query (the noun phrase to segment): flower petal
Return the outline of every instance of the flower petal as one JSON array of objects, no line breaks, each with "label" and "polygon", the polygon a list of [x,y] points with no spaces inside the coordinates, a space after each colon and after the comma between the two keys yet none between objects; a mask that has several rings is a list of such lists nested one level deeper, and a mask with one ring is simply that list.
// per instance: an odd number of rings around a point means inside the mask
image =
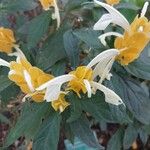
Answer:
[{"label": "flower petal", "polygon": [[88,95],[89,99],[91,97],[92,93],[91,86],[88,80],[84,80],[84,82]]},{"label": "flower petal", "polygon": [[119,33],[115,32],[108,32],[106,33],[105,33],[98,37],[103,45],[106,46],[107,44],[105,40],[106,37],[111,36],[123,37],[124,36]]},{"label": "flower petal", "polygon": [[3,66],[10,67],[10,63],[0,58],[0,66]]},{"label": "flower petal", "polygon": [[50,102],[58,99],[60,94],[61,94],[61,86],[58,84],[54,85],[52,85],[47,88],[46,91],[44,98],[47,102]]},{"label": "flower petal", "polygon": [[53,85],[57,85],[57,84],[61,85],[71,80],[76,76],[72,75],[67,74],[69,75],[64,75],[56,77],[57,78],[52,79],[49,81],[45,83],[36,89],[38,91],[43,90],[49,86]]},{"label": "flower petal", "polygon": [[98,82],[102,83],[105,78],[109,80],[110,80],[111,75],[112,77],[111,73],[109,73],[112,67],[115,57],[109,58],[109,57],[99,62],[96,66],[93,71],[93,79],[95,79],[95,77],[99,76],[100,77],[100,81]]},{"label": "flower petal", "polygon": [[142,9],[140,17],[144,17],[147,11],[149,4],[149,2],[145,2],[145,3]]},{"label": "flower petal", "polygon": [[31,92],[34,92],[35,91],[33,86],[32,83],[30,75],[25,69],[24,72],[23,70],[25,80]]},{"label": "flower petal", "polygon": [[[25,55],[24,54],[20,48],[19,49],[19,45],[14,45],[14,47],[16,51],[16,52],[8,54],[10,56],[16,56],[17,58],[18,59],[23,58],[21,59],[26,59]],[[18,62],[18,61],[17,60],[17,62]]]},{"label": "flower petal", "polygon": [[105,100],[106,102],[111,104],[116,105],[124,104],[121,98],[113,91],[101,84],[94,82],[91,83],[93,87],[101,91],[105,94]]},{"label": "flower petal", "polygon": [[98,21],[94,26],[93,29],[96,30],[105,30],[110,23],[112,22],[112,18],[110,14],[104,14]]},{"label": "flower petal", "polygon": [[[111,22],[120,26],[126,30],[128,31],[130,27],[129,23],[123,15],[113,7],[105,3],[103,3],[97,0],[94,0],[95,3],[103,7],[110,13],[112,21]],[[99,30],[103,30],[104,29],[99,27]]]},{"label": "flower petal", "polygon": [[87,66],[87,68],[91,68],[92,67],[100,62],[105,61],[105,59],[109,58],[110,59],[118,55],[119,53],[120,52],[116,49],[109,49],[105,51],[104,51],[95,57]]}]

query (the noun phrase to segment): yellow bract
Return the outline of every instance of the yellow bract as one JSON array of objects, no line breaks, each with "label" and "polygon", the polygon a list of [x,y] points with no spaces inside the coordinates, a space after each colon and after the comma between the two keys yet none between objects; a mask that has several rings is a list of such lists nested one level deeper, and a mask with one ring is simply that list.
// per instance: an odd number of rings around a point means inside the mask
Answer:
[{"label": "yellow bract", "polygon": [[115,5],[119,3],[121,1],[119,0],[105,0],[107,4],[111,5]]},{"label": "yellow bract", "polygon": [[58,99],[59,100],[52,101],[51,104],[55,111],[59,111],[58,110],[61,112],[63,112],[66,108],[66,107],[70,105],[65,99],[65,94],[62,93],[62,95],[61,93]]},{"label": "yellow bract", "polygon": [[74,71],[70,72],[70,74],[73,74],[76,78],[72,80],[68,83],[68,89],[71,90],[72,90],[77,93],[77,94],[80,98],[80,92],[86,93],[87,91],[84,83],[84,79],[89,80],[87,81],[91,81],[92,79],[93,72],[92,69],[89,69],[85,66],[81,66],[79,67]]},{"label": "yellow bract", "polygon": [[114,45],[116,49],[120,50],[120,55],[116,57],[116,61],[117,60],[123,65],[127,65],[132,62],[139,57],[140,54],[149,42],[150,40],[150,23],[146,17],[139,17],[141,18],[136,17],[134,21],[132,23],[129,32],[125,31],[123,37],[117,37]]},{"label": "yellow bract", "polygon": [[45,91],[41,92],[35,92],[31,91],[27,84],[25,79],[24,76],[24,70],[26,70],[29,74],[30,75],[32,84],[34,89],[35,89],[46,82],[53,78],[53,76],[45,73],[43,71],[36,67],[34,67],[25,59],[20,59],[20,62],[18,63],[14,61],[10,62],[10,71],[13,72],[8,75],[9,79],[16,83],[21,89],[23,93],[30,94],[33,100],[37,102],[40,102],[44,100],[44,97]]},{"label": "yellow bract", "polygon": [[12,48],[13,48],[15,42],[16,42],[13,31],[12,30],[1,27],[0,28],[0,52],[12,53],[10,52],[12,52]]},{"label": "yellow bract", "polygon": [[44,10],[50,10],[48,9],[52,6],[54,6],[54,0],[39,0]]}]

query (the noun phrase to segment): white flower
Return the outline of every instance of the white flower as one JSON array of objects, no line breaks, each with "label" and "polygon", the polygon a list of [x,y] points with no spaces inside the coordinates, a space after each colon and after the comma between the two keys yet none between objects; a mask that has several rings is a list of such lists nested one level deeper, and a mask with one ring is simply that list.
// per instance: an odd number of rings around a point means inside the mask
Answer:
[{"label": "white flower", "polygon": [[[104,14],[94,26],[93,30],[105,30],[107,26],[111,23],[117,24],[118,25],[124,29],[125,31],[130,32],[130,25],[129,23],[123,15],[117,10],[113,7],[109,5],[98,1],[99,0],[94,0],[95,3],[105,8],[109,13],[110,14]],[[103,45],[106,46],[107,44],[105,40],[106,37],[110,36],[123,37],[123,35],[119,33],[115,32],[108,32],[106,33],[105,33],[100,36],[99,37],[100,40]],[[144,17],[148,8],[149,3],[147,2],[146,1],[141,12],[140,17]],[[143,31],[143,27],[142,26],[138,29],[140,33],[141,32]]]},{"label": "white flower", "polygon": [[57,5],[57,2],[54,0],[54,11],[55,11],[53,15],[52,14],[52,18],[57,20],[57,30],[60,26],[60,16],[59,9]]},{"label": "white flower", "polygon": [[102,82],[106,77],[106,79],[110,79],[111,74],[109,73],[111,69],[112,65],[114,61],[114,59],[118,54],[119,56],[119,51],[115,49],[109,49],[105,51],[104,51],[95,57],[87,66],[87,68],[93,68],[91,67],[95,66],[93,72],[93,81],[98,75],[101,79],[100,82]]},{"label": "white flower", "polygon": [[0,66],[10,67],[10,63],[0,58]]},{"label": "white flower", "polygon": [[97,0],[94,0],[95,3],[101,6],[106,9],[109,13],[108,14],[104,14],[94,26],[94,30],[105,30],[107,26],[111,23],[113,23],[120,26],[126,30],[128,31],[130,27],[130,25],[128,21],[126,19],[121,13],[111,6],[105,3],[103,3]]},{"label": "white flower", "polygon": [[36,89],[37,91],[41,91],[42,90],[47,89],[45,95],[45,100],[48,102],[53,101],[58,99],[60,94],[64,92],[60,90],[62,89],[61,88],[64,83],[68,82],[74,78],[74,76],[72,75],[67,74],[69,75],[63,75],[55,78],[47,82]]}]

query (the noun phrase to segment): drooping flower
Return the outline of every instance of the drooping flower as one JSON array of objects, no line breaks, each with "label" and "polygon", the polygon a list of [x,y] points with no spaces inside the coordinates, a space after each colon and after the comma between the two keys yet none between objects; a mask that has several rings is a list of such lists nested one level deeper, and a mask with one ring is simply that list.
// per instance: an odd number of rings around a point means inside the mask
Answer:
[{"label": "drooping flower", "polygon": [[104,14],[96,24],[95,23],[94,29],[97,30],[104,30],[110,23],[114,23],[120,26],[125,30],[123,35],[122,35],[119,33],[113,32],[109,32],[104,34],[99,37],[102,43],[102,44],[106,45],[105,37],[113,35],[118,37],[115,40],[114,47],[120,51],[120,55],[117,56],[116,59],[117,60],[123,65],[127,65],[132,62],[139,57],[140,54],[149,42],[150,40],[150,22],[145,16],[149,3],[147,2],[145,3],[140,15],[141,16],[136,16],[136,17],[130,26],[129,24],[125,18],[121,13],[111,6],[103,3],[96,0],[94,0],[95,2],[105,8],[109,13],[110,14]]},{"label": "drooping flower", "polygon": [[16,41],[14,35],[13,31],[7,28],[0,27],[0,52],[4,52],[8,54],[12,52],[12,49]]},{"label": "drooping flower", "polygon": [[107,4],[111,5],[115,5],[119,3],[121,1],[119,0],[105,0]]},{"label": "drooping flower", "polygon": [[[45,99],[49,102],[50,101],[54,101],[59,98],[60,94],[64,93],[69,90],[74,90],[72,91],[76,92],[79,97],[81,92],[89,94],[88,95],[88,97],[91,97],[92,93],[94,94],[95,91],[98,90],[102,91],[105,95],[105,101],[112,104],[117,105],[121,104],[123,103],[120,97],[114,92],[108,88],[101,84],[103,83],[104,79],[110,79],[111,74],[109,72],[111,68],[114,61],[114,59],[119,53],[119,51],[114,49],[109,49],[111,50],[107,50],[101,53],[97,56],[86,66],[82,66],[78,67],[75,71],[69,72],[71,73],[67,75],[63,75],[55,78],[42,85],[38,88],[36,89],[39,91],[46,89]],[[96,77],[100,76],[98,77],[100,77],[99,83],[95,82]],[[63,91],[62,90],[62,85],[64,85],[65,83],[66,85]],[[93,68],[94,66],[94,70]]]},{"label": "drooping flower", "polygon": [[56,19],[57,21],[57,30],[59,28],[60,24],[60,16],[59,9],[57,4],[57,0],[39,0],[44,10],[46,11],[50,9],[52,6],[54,9],[54,13],[52,15],[52,19]]}]

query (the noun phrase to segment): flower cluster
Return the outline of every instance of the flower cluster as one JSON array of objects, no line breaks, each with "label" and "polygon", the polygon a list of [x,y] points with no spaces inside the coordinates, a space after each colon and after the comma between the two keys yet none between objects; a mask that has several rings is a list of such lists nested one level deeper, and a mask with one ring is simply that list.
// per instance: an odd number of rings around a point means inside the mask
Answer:
[{"label": "flower cluster", "polygon": [[[45,101],[50,102],[55,111],[63,112],[66,107],[70,105],[65,98],[66,94],[67,94],[71,91],[75,92],[80,99],[81,93],[86,94],[89,98],[99,90],[104,93],[106,102],[112,104],[117,105],[124,104],[121,98],[113,91],[104,85],[104,80],[110,80],[112,75],[110,72],[113,64],[115,60],[119,61],[123,65],[127,65],[137,59],[144,48],[148,44],[150,40],[150,23],[145,15],[148,5],[147,1],[142,10],[141,15],[136,17],[134,21],[130,25],[124,16],[115,9],[112,5],[116,4],[120,1],[114,0],[109,0],[105,1],[109,4],[104,3],[94,0],[95,3],[101,6],[106,9],[109,13],[103,15],[100,19],[94,26],[94,30],[104,30],[111,23],[121,26],[125,30],[123,35],[119,33],[113,32],[105,33],[99,37],[102,43],[105,45],[107,44],[105,38],[112,35],[117,37],[114,44],[114,49],[110,49],[106,50],[99,54],[94,58],[85,66],[79,66],[74,70],[67,74],[56,77],[50,74],[45,73],[40,69],[31,65],[17,44],[12,30],[3,28],[0,28],[0,51],[6,53],[10,56],[17,56],[15,61],[8,62],[0,58],[0,65],[8,67],[10,70],[8,74],[8,78],[21,88],[20,89],[27,95],[23,98],[25,99],[31,97],[33,101],[37,102],[41,102]],[[44,10],[48,10],[51,6],[55,8],[55,16],[57,19],[57,28],[60,24],[60,20],[59,11],[57,5],[56,0],[40,0]]]}]

